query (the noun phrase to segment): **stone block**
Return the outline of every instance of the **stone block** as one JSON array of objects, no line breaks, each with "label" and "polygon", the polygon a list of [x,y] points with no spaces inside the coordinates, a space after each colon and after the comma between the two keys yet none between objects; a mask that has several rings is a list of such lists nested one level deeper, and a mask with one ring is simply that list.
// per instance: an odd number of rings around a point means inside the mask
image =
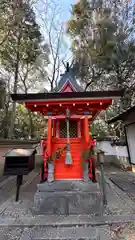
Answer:
[{"label": "stone block", "polygon": [[102,200],[99,187],[97,183],[95,184],[90,182],[86,182],[72,181],[63,182],[59,181],[61,182],[48,183],[40,184],[38,186],[38,190],[34,197],[34,209],[35,213],[40,214],[59,214],[63,215],[74,214],[99,214],[102,210]]},{"label": "stone block", "polygon": [[90,180],[86,182],[80,181],[66,181],[62,180],[64,181],[55,181],[52,183],[48,183],[46,182],[41,184],[37,184],[37,190],[41,192],[48,192],[65,191],[75,191],[91,193],[96,192],[100,192],[100,188],[98,183],[92,183]]},{"label": "stone block", "polygon": [[48,176],[48,182],[50,183],[54,181],[54,174],[53,173],[49,173]]}]

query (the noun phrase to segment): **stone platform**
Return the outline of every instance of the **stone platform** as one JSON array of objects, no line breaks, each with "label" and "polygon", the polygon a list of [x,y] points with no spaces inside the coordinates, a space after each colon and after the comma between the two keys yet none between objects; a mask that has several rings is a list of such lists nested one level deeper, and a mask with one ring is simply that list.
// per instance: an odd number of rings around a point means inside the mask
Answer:
[{"label": "stone platform", "polygon": [[56,214],[60,215],[81,214],[93,214],[100,215],[102,212],[102,200],[100,190],[98,183],[93,183],[90,181],[86,182],[80,181],[56,181],[52,183],[47,182],[40,184],[37,185],[37,191],[34,197],[34,213],[37,214]]}]

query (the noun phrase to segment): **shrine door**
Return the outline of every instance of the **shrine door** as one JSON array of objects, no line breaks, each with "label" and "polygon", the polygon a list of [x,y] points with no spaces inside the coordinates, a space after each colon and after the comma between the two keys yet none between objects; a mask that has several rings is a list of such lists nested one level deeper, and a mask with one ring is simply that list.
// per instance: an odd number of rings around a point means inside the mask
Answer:
[{"label": "shrine door", "polygon": [[[70,134],[70,147],[72,159],[72,164],[70,165],[66,165],[65,162],[66,154],[66,150],[62,153],[60,159],[56,160],[55,163],[55,169],[54,174],[55,180],[65,179],[66,180],[70,179],[69,180],[73,179],[74,180],[78,180],[83,178],[83,173],[81,160],[82,142],[80,131],[80,128],[79,121],[75,120],[70,120],[69,124]],[[62,147],[66,146],[67,140],[67,132],[66,121],[64,120],[60,120],[58,123],[58,127],[57,131],[58,131],[57,137],[53,145],[53,151],[56,151],[57,148],[64,148]]]}]

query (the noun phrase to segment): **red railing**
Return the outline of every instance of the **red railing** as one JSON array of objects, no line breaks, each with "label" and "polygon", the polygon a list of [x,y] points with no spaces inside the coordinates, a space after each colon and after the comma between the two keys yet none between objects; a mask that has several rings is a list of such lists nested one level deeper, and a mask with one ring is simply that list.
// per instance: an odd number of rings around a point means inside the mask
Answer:
[{"label": "red railing", "polygon": [[[89,146],[87,147],[87,151],[92,152],[94,153],[89,156],[89,159],[87,159],[88,165],[88,175],[89,179],[90,179],[94,182],[96,182],[95,164],[94,148],[96,144],[96,141],[94,140],[90,140]],[[40,177],[41,175],[41,181],[43,181],[47,180],[48,176],[48,165],[47,161],[49,156],[48,157],[47,148],[47,141],[46,139],[41,142],[42,149],[43,163],[43,164],[41,168],[41,172]]]}]

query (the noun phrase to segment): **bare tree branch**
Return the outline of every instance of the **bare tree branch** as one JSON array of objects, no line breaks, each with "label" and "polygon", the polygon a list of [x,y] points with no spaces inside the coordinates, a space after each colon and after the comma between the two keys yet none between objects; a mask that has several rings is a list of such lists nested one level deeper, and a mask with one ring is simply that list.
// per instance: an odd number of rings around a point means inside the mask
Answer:
[{"label": "bare tree branch", "polygon": [[[49,0],[48,1],[42,0],[42,8],[44,9],[39,9],[37,5],[36,8],[37,13],[38,11],[38,16],[39,16],[42,23],[43,30],[45,34],[45,36],[48,40],[48,42],[50,49],[50,66],[49,64],[50,69],[49,74],[49,78],[48,80],[50,84],[52,90],[57,83],[59,76],[62,60],[66,59],[68,55],[67,50],[68,52],[68,47],[64,49],[64,43],[65,45],[64,36],[64,26],[62,22],[61,21],[61,14],[63,10],[62,11],[61,5],[60,5],[54,0],[53,1]],[[44,15],[44,11],[46,11],[45,13]]]}]

